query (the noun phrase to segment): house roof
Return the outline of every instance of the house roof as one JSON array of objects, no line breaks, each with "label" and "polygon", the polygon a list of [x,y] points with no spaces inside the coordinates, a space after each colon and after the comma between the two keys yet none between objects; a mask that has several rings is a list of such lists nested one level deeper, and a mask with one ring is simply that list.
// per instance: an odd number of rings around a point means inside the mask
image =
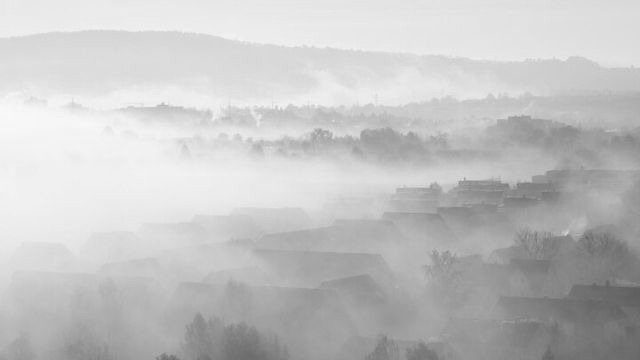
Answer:
[{"label": "house roof", "polygon": [[498,315],[508,319],[521,318],[534,318],[542,320],[553,320],[570,322],[575,323],[605,323],[622,319],[627,316],[619,306],[606,302],[594,300],[566,299],[501,296],[494,311]]},{"label": "house roof", "polygon": [[504,263],[509,263],[513,259],[525,259],[529,257],[529,255],[524,246],[517,245],[510,246],[493,250],[489,256],[489,261],[493,262]]},{"label": "house roof", "polygon": [[115,231],[111,232],[96,232],[92,233],[82,248],[83,255],[96,259],[111,260],[120,259],[126,257],[139,255],[143,250],[141,240],[134,232],[126,231]]},{"label": "house roof", "polygon": [[383,219],[392,220],[407,236],[415,238],[418,237],[428,239],[439,242],[448,243],[458,240],[441,215],[437,214],[425,213],[397,212],[384,212]]},{"label": "house roof", "polygon": [[137,233],[143,240],[147,247],[157,249],[186,246],[206,242],[209,237],[206,231],[200,224],[188,222],[182,222],[178,223],[146,223],[141,225]]},{"label": "house roof", "polygon": [[320,288],[334,289],[347,297],[352,301],[358,303],[384,303],[386,300],[386,294],[376,281],[369,274],[363,274],[361,275],[350,276],[322,282]]},{"label": "house roof", "polygon": [[61,270],[61,268],[66,268],[74,264],[76,259],[75,255],[64,245],[60,243],[46,242],[22,242],[16,249],[11,257],[10,262],[13,267],[18,268],[40,269],[51,270]]},{"label": "house roof", "polygon": [[249,215],[236,214],[234,215],[197,215],[193,217],[192,222],[201,225],[210,235],[226,239],[245,238],[252,238],[262,235],[263,231]]},{"label": "house roof", "polygon": [[246,207],[233,209],[231,215],[245,215],[251,217],[257,225],[267,233],[290,231],[308,228],[311,226],[312,222],[309,216],[303,209],[287,207],[283,208],[267,208]]},{"label": "house roof", "polygon": [[527,259],[511,259],[510,266],[519,270],[526,275],[535,275],[546,274],[549,270],[551,266],[551,260]]},{"label": "house roof", "polygon": [[273,283],[273,280],[268,273],[257,267],[244,267],[242,268],[237,268],[220,270],[209,273],[203,280],[203,282],[213,284],[225,284],[230,281],[236,281],[244,284],[253,285],[269,285]]},{"label": "house roof", "polygon": [[321,251],[360,252],[374,249],[378,246],[391,246],[405,241],[404,236],[391,221],[381,220],[350,220],[342,219],[334,221],[334,225],[325,227],[303,230],[269,234],[265,235],[255,244],[259,247],[265,248],[306,251],[310,250]]},{"label": "house roof", "polygon": [[316,286],[325,281],[355,275],[368,274],[383,284],[390,284],[393,280],[393,276],[386,262],[380,254],[323,252],[273,250],[263,249],[257,249],[252,252],[261,265],[287,283],[300,284],[308,286]]},{"label": "house roof", "polygon": [[567,297],[568,299],[595,300],[609,302],[624,307],[640,307],[640,287],[607,286],[601,286],[593,284],[595,285],[573,285]]},{"label": "house roof", "polygon": [[154,277],[160,276],[162,272],[162,268],[158,261],[154,258],[142,258],[140,259],[136,259],[106,263],[102,265],[98,271],[99,274],[106,275],[122,275],[131,276]]}]

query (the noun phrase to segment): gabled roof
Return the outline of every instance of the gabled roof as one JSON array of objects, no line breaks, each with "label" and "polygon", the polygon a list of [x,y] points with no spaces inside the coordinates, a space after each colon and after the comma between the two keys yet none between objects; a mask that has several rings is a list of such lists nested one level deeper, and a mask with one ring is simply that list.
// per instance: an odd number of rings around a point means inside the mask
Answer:
[{"label": "gabled roof", "polygon": [[493,312],[497,315],[507,319],[528,318],[533,318],[543,320],[550,320],[563,321],[575,323],[604,323],[624,319],[626,315],[619,306],[607,302],[592,300],[562,299],[550,298],[515,297],[501,296]]},{"label": "gabled roof", "polygon": [[394,222],[408,237],[433,240],[437,242],[448,243],[458,240],[441,215],[437,214],[425,213],[395,212],[384,212],[383,218]]},{"label": "gabled roof", "polygon": [[154,278],[162,275],[162,268],[158,261],[154,258],[144,258],[140,259],[136,259],[106,263],[101,266],[98,273],[102,275],[119,275],[130,276],[149,277]]},{"label": "gabled roof", "polygon": [[246,207],[233,209],[231,215],[245,215],[251,217],[259,227],[268,233],[290,231],[308,228],[311,226],[312,222],[307,213],[302,208],[266,208]]},{"label": "gabled roof", "polygon": [[534,275],[547,274],[551,266],[551,260],[527,259],[511,259],[510,264],[511,267],[520,270],[523,274],[528,275]]},{"label": "gabled roof", "polygon": [[325,281],[321,283],[320,288],[334,289],[348,298],[354,303],[365,304],[378,304],[386,302],[386,294],[375,280],[369,274],[363,274]]},{"label": "gabled roof", "polygon": [[514,245],[507,247],[503,248],[499,248],[492,251],[488,258],[489,261],[496,263],[500,263],[505,264],[509,263],[513,259],[525,259],[529,257],[529,255],[524,246],[518,245]]},{"label": "gabled roof", "polygon": [[252,253],[263,267],[287,283],[310,286],[316,286],[325,281],[355,275],[368,274],[385,286],[393,282],[393,276],[386,262],[380,254],[323,252],[291,251],[257,249]]},{"label": "gabled roof", "polygon": [[73,265],[76,259],[74,254],[64,245],[60,243],[40,242],[22,242],[14,252],[10,260],[12,266],[16,268],[28,268],[50,270],[59,270]]},{"label": "gabled roof", "polygon": [[201,225],[210,235],[223,238],[225,240],[241,238],[252,238],[262,235],[263,231],[250,216],[238,214],[236,215],[197,215],[193,217],[192,222]]},{"label": "gabled roof", "polygon": [[111,232],[96,232],[92,233],[82,249],[82,254],[93,259],[106,260],[114,260],[139,255],[142,250],[142,245],[141,240],[134,232],[126,231],[115,231]]},{"label": "gabled roof", "polygon": [[333,251],[360,252],[375,249],[380,246],[390,246],[402,244],[405,240],[402,234],[391,221],[381,220],[350,220],[343,219],[335,221],[333,226],[264,235],[257,243],[258,247],[265,248],[306,251],[310,250],[317,251]]},{"label": "gabled roof", "polygon": [[523,209],[533,207],[541,203],[540,199],[522,196],[520,197],[505,197],[503,200],[503,207],[510,209]]},{"label": "gabled roof", "polygon": [[274,282],[269,274],[263,270],[257,267],[245,267],[241,268],[226,269],[212,272],[203,278],[203,282],[213,284],[225,284],[231,281],[238,282],[249,285],[270,285]]},{"label": "gabled roof", "polygon": [[607,286],[601,286],[593,284],[595,285],[573,285],[567,297],[568,299],[595,300],[609,302],[624,307],[640,307],[640,287]]},{"label": "gabled roof", "polygon": [[146,223],[141,225],[137,233],[144,241],[146,246],[153,248],[167,248],[185,246],[191,245],[208,241],[208,235],[204,228],[199,224],[188,222],[182,222],[180,223]]},{"label": "gabled roof", "polygon": [[[574,249],[576,245],[576,243],[570,235],[564,236],[555,236],[544,239],[540,256],[544,260],[551,260],[556,256],[566,254]],[[529,259],[531,256],[523,245],[513,245],[508,247],[495,249],[488,258],[494,262],[507,263],[514,259]]]}]

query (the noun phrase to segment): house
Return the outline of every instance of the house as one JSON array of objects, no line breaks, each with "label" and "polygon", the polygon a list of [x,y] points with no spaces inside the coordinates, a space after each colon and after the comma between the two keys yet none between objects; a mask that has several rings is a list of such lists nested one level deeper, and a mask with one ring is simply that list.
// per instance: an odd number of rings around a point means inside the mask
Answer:
[{"label": "house", "polygon": [[487,238],[500,239],[504,238],[512,233],[512,226],[508,218],[502,213],[497,211],[497,205],[493,204],[473,204],[475,205],[440,207],[438,209],[438,213],[444,220],[456,236],[463,241],[470,240],[474,243]]},{"label": "house", "polygon": [[192,222],[198,224],[203,227],[208,234],[210,239],[215,240],[220,240],[245,239],[247,238],[252,239],[261,236],[264,232],[249,215],[197,215],[193,217]]},{"label": "house", "polygon": [[413,244],[421,246],[432,244],[450,244],[456,242],[457,238],[444,220],[442,216],[438,214],[402,212],[387,212],[383,214],[382,218],[393,222],[402,232],[407,238],[411,239]]},{"label": "house", "polygon": [[205,276],[202,282],[213,284],[226,284],[229,282],[237,282],[249,285],[273,285],[277,283],[270,274],[258,267],[253,266],[249,267],[235,268],[214,271]]},{"label": "house", "polygon": [[545,288],[550,287],[549,281],[550,283],[552,281],[551,266],[552,265],[550,260],[529,259],[511,259],[510,266],[514,271],[518,271],[526,278],[529,291],[532,294],[546,294]]},{"label": "house", "polygon": [[134,258],[146,255],[141,239],[133,232],[126,231],[115,231],[111,232],[96,232],[92,233],[87,241],[82,248],[81,255],[86,258],[96,262],[100,262],[122,260],[128,258]]},{"label": "house", "polygon": [[311,219],[303,209],[299,208],[288,208],[237,208],[232,211],[230,215],[244,215],[250,217],[257,225],[261,229],[266,233],[274,233],[299,230],[309,228],[313,225]]},{"label": "house", "polygon": [[509,265],[499,264],[481,264],[480,266],[472,267],[468,267],[462,275],[464,281],[477,291],[484,293],[494,302],[497,297],[503,295],[527,295],[531,294],[531,287],[528,279],[523,272]]},{"label": "house", "polygon": [[527,197],[523,195],[519,197],[505,197],[503,200],[503,208],[505,212],[517,211],[521,211],[530,209],[535,207],[541,204],[541,200],[537,199],[538,198]]},{"label": "house", "polygon": [[380,251],[406,244],[406,240],[401,232],[391,221],[385,220],[341,219],[336,219],[332,226],[279,233],[266,234],[255,245],[260,248],[305,251],[363,252],[370,251]]},{"label": "house", "polygon": [[419,198],[394,198],[388,199],[385,203],[385,210],[392,212],[399,212],[422,213],[434,213],[440,203],[436,200]]},{"label": "house", "polygon": [[469,180],[465,179],[458,181],[458,186],[454,189],[457,191],[508,191],[510,187],[508,183],[503,183],[498,179],[473,180]]},{"label": "house", "polygon": [[634,287],[602,285],[592,284],[594,285],[573,285],[567,297],[568,299],[585,300],[594,300],[608,302],[623,307],[640,307],[640,287]]},{"label": "house", "polygon": [[67,271],[74,269],[77,265],[77,260],[74,254],[64,245],[60,243],[44,242],[23,242],[16,248],[9,261],[10,266],[14,269],[29,270],[58,271],[66,270]]},{"label": "house", "polygon": [[510,246],[493,250],[487,259],[487,263],[498,264],[506,264],[510,263],[512,259],[526,259],[531,257],[525,246],[519,245]]},{"label": "house", "polygon": [[225,242],[201,244],[170,249],[162,252],[156,257],[161,265],[172,277],[185,280],[195,281],[199,281],[204,277],[213,272],[222,270],[253,266],[251,256],[254,245],[253,241],[247,240],[234,240]]},{"label": "house", "polygon": [[545,260],[550,260],[558,256],[568,255],[576,249],[577,244],[571,235],[564,235],[562,236],[553,236],[543,239],[540,248],[536,250],[536,254],[532,253],[523,245],[514,245],[507,247],[494,250],[489,256],[487,261],[491,263],[499,263],[503,264],[510,263],[512,259],[528,259],[533,257]]},{"label": "house", "polygon": [[512,259],[509,264],[479,263],[473,260],[459,266],[461,277],[466,284],[477,293],[477,301],[486,298],[485,303],[494,303],[498,296],[506,295],[513,296],[552,295],[558,292],[556,287],[557,279],[552,263],[548,260],[520,259]]},{"label": "house", "polygon": [[438,207],[439,201],[442,195],[442,189],[438,186],[431,186],[429,187],[401,187],[396,189],[395,193],[386,200],[385,206],[385,210],[391,212],[419,212],[434,213]]},{"label": "house", "polygon": [[618,305],[607,302],[595,300],[586,300],[567,298],[563,299],[555,298],[519,297],[505,296],[501,296],[496,306],[493,311],[494,316],[504,319],[515,319],[532,318],[547,321],[553,321],[590,326],[597,326],[626,319],[626,315]]},{"label": "house", "polygon": [[323,206],[322,211],[330,216],[339,218],[354,217],[375,217],[379,212],[380,204],[378,198],[371,196],[351,196],[347,197],[341,196],[341,197],[327,201]]},{"label": "house", "polygon": [[535,319],[543,321],[551,321],[557,323],[559,334],[558,339],[562,343],[557,345],[562,348],[559,352],[565,356],[571,354],[582,359],[597,359],[604,358],[613,351],[612,344],[624,344],[629,341],[628,322],[627,316],[620,306],[602,301],[559,298],[508,297],[502,296],[491,313],[494,318],[511,320],[526,319]]},{"label": "house", "polygon": [[289,251],[265,249],[257,249],[252,252],[256,262],[262,269],[269,272],[284,285],[293,286],[304,286],[315,287],[325,281],[343,277],[366,274],[370,275],[374,279],[383,287],[395,288],[395,279],[386,262],[381,255],[377,254],[298,251]]},{"label": "house", "polygon": [[518,182],[515,189],[509,194],[514,197],[522,197],[542,199],[542,194],[545,193],[555,192],[556,190],[555,186],[551,183],[545,182],[542,183],[538,182]]},{"label": "house", "polygon": [[607,284],[605,285],[573,285],[567,296],[568,299],[585,300],[591,300],[607,302],[621,307],[623,311],[627,314],[631,323],[627,330],[637,332],[638,326],[640,326],[640,286],[616,286]]},{"label": "house", "polygon": [[143,241],[144,245],[153,251],[158,251],[167,249],[176,248],[207,242],[209,237],[205,229],[200,224],[188,222],[183,222],[179,223],[146,223],[142,225],[136,233]]},{"label": "house", "polygon": [[481,190],[458,190],[456,193],[457,199],[459,204],[463,205],[478,204],[492,204],[496,205],[501,203],[503,198],[505,194],[504,190],[493,191]]},{"label": "house", "polygon": [[106,263],[101,266],[98,271],[98,274],[103,275],[110,275],[129,276],[151,278],[159,278],[164,276],[165,272],[159,262],[154,258],[143,258],[139,259],[135,259]]},{"label": "house", "polygon": [[361,305],[365,304],[370,305],[380,305],[386,303],[387,299],[387,295],[371,276],[367,274],[357,275],[325,281],[320,284],[320,288],[333,289],[337,291],[349,303],[356,305]]}]

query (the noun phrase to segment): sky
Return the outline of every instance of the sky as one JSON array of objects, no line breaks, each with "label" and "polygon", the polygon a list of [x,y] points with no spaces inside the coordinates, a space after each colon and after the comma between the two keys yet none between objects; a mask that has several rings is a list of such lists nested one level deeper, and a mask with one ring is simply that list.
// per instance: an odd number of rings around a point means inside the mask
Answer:
[{"label": "sky", "polygon": [[520,60],[532,58],[565,58],[569,56],[584,56],[607,66],[640,66],[640,1],[635,0],[336,0],[56,0],[0,0],[0,37],[17,36],[44,32],[98,29],[141,30],[172,30],[203,33],[252,42],[299,46],[303,45],[425,54],[438,54],[492,60]]}]

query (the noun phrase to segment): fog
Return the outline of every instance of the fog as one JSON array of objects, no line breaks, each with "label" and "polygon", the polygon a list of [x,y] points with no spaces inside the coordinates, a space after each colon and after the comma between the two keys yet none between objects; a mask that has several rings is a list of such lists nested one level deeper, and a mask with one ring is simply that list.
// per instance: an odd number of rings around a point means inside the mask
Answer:
[{"label": "fog", "polygon": [[519,62],[483,61],[447,57],[250,44],[202,35],[177,33],[88,31],[0,39],[0,49],[8,50],[0,61],[0,310],[0,360],[58,359],[261,360],[315,359],[360,360],[509,359],[635,359],[638,355],[638,310],[640,306],[640,225],[640,153],[638,69],[609,68],[580,57]]}]

